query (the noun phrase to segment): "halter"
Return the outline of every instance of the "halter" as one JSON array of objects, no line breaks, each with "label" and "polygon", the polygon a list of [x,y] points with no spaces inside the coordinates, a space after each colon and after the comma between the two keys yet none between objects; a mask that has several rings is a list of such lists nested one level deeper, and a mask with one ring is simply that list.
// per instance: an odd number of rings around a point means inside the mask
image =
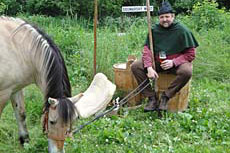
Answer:
[{"label": "halter", "polygon": [[70,122],[70,130],[67,130],[66,126],[62,127],[60,127],[61,130],[59,131],[63,131],[61,132],[66,134],[61,134],[63,135],[59,136],[49,133],[48,127],[49,117],[49,109],[54,109],[53,107],[49,107],[48,109],[44,111],[43,116],[44,114],[44,117],[42,125],[43,129],[43,133],[47,135],[47,137],[51,139],[59,142],[62,141],[64,142],[66,138],[66,137],[70,137],[72,135],[71,133],[72,129],[72,125]]}]

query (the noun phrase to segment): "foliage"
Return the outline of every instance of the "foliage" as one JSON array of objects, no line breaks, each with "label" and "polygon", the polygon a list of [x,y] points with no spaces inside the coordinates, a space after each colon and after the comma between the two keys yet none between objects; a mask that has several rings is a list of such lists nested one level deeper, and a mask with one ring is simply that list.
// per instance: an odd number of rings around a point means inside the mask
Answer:
[{"label": "foliage", "polygon": [[58,5],[58,3],[54,1],[44,0],[27,0],[25,6],[26,10],[25,11],[29,12],[31,14],[45,14],[50,16],[61,15],[61,10],[58,6],[57,3]]},{"label": "foliage", "polygon": [[173,4],[173,6],[177,14],[180,13],[190,13],[192,10],[192,8],[196,3],[201,2],[203,1],[201,0],[175,0]]},{"label": "foliage", "polygon": [[60,1],[56,2],[57,6],[62,10],[64,16],[65,15],[70,16],[74,16],[76,12],[80,10],[80,8],[81,8],[79,3],[78,2],[77,4],[75,0],[58,0]]},{"label": "foliage", "polygon": [[[27,1],[22,0],[16,1],[18,0],[2,0],[3,2],[7,7],[6,11],[4,12],[8,15],[15,15],[18,13],[23,12],[31,14],[41,14],[51,16],[58,16],[65,15],[73,17],[76,16],[76,17],[83,16],[86,18],[91,18],[93,17],[94,7],[94,1],[71,0],[61,0],[57,1],[43,0],[25,0]],[[100,0],[98,3],[99,16],[106,16],[104,15],[109,14],[112,16],[117,16],[121,15],[121,7],[123,3],[123,0],[117,0],[113,1],[107,0]]]},{"label": "foliage", "polygon": [[4,14],[14,15],[20,12],[22,12],[23,2],[23,0],[1,0],[1,2],[3,5],[4,6],[2,12],[4,12]]},{"label": "foliage", "polygon": [[222,9],[217,9],[218,5],[214,0],[210,1],[209,0],[205,0],[201,3],[199,3],[199,2],[193,6],[192,17],[192,19],[195,24],[195,29],[198,30],[205,29],[209,29],[219,27],[219,28],[223,26],[222,23],[224,23],[225,19],[224,17],[225,11]]},{"label": "foliage", "polygon": [[4,3],[0,2],[0,13],[4,12],[6,8],[6,5]]},{"label": "foliage", "polygon": [[121,9],[123,2],[123,0],[115,0],[111,1],[107,0],[100,0],[99,6],[99,10],[100,14],[98,15],[102,16],[100,17],[107,16],[107,14],[111,14],[108,16],[112,16],[117,17],[121,15]]},{"label": "foliage", "polygon": [[[94,12],[94,0],[89,1],[75,0],[60,0],[56,1],[52,0],[1,0],[1,3],[5,4],[6,8],[3,12],[7,15],[15,15],[19,13],[36,14],[44,15],[49,16],[63,16],[78,17],[83,17],[87,19],[93,18]],[[119,17],[125,14],[121,10],[121,6],[137,6],[146,5],[146,0],[112,0],[114,1],[108,0],[98,0],[98,12],[99,18],[102,18],[110,16],[113,17]],[[178,13],[184,13],[189,14],[193,9],[193,5],[197,3],[202,3],[202,0],[168,0],[176,11],[178,15]],[[162,1],[163,0],[150,0],[150,4],[154,6],[154,10],[153,14],[157,14],[157,12]],[[228,0],[217,0],[216,3],[218,3],[220,7],[224,7],[228,9],[230,8],[230,4]],[[141,16],[146,15],[146,13],[127,13],[131,16]]]}]

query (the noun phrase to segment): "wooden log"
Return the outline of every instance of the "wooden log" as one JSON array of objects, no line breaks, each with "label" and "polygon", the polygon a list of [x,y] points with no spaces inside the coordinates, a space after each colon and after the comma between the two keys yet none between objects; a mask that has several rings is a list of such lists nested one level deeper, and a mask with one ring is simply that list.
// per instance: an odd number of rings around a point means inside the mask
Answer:
[{"label": "wooden log", "polygon": [[[169,100],[168,105],[168,111],[173,112],[181,112],[187,109],[189,97],[189,93],[190,89],[191,79],[176,95]],[[163,91],[165,91],[173,80],[175,79],[176,75],[171,74],[167,74],[159,73],[159,77],[156,81],[155,87],[158,99],[159,99]]]}]

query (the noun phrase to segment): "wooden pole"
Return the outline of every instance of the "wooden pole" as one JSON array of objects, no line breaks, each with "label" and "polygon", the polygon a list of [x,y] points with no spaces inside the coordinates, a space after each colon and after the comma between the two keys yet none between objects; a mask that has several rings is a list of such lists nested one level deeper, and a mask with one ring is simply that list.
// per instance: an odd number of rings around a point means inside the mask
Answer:
[{"label": "wooden pole", "polygon": [[96,55],[97,41],[97,33],[96,32],[97,28],[97,24],[98,12],[98,7],[97,9],[98,5],[97,7],[98,3],[97,5],[97,0],[94,0],[94,75],[96,75]]},{"label": "wooden pole", "polygon": [[148,27],[149,37],[150,49],[152,52],[152,62],[154,63],[152,63],[154,70],[155,68],[155,62],[154,55],[153,44],[153,40],[151,26],[151,21],[150,8],[150,4],[149,0],[146,0],[147,13]]}]

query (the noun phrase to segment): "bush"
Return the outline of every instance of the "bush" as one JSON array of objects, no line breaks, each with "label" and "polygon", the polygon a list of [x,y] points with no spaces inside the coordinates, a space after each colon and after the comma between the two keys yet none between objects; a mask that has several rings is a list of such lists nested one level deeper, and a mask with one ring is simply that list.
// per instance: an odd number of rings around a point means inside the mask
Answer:
[{"label": "bush", "polygon": [[22,12],[23,4],[22,6],[23,2],[22,0],[2,0],[0,7],[0,13],[3,12],[8,15],[15,15],[20,12]]},{"label": "bush", "polygon": [[173,6],[177,14],[178,13],[183,13],[181,12],[186,13],[190,13],[191,10],[192,12],[192,9],[193,5],[194,5],[199,2],[202,2],[202,0],[175,0],[174,4]]},{"label": "bush", "polygon": [[27,0],[25,6],[26,10],[23,10],[31,14],[44,14],[53,16],[60,15],[62,14],[60,9],[57,5],[57,3],[53,1],[43,0]]},{"label": "bush", "polygon": [[[19,13],[38,14],[52,16],[63,16],[65,15],[73,17],[75,16],[79,17],[83,17],[87,19],[93,18],[94,14],[94,0],[89,1],[75,0],[60,0],[56,1],[52,0],[53,1],[47,0],[1,0],[0,9],[0,13],[4,12],[7,15],[16,15]],[[99,18],[103,18],[108,16],[115,17],[119,17],[124,14],[121,10],[122,6],[146,6],[146,0],[112,0],[114,1],[108,0],[98,0],[98,12]],[[176,11],[178,13],[190,13],[193,8],[193,5],[197,3],[202,4],[209,1],[202,2],[202,0],[168,0]],[[157,13],[158,9],[162,2],[162,0],[155,0],[157,1],[150,0],[150,5],[154,5],[154,10],[153,14]],[[230,4],[227,0],[218,0],[214,2],[219,5],[219,7],[225,6],[229,10]],[[146,16],[146,13],[129,13],[130,16]]]},{"label": "bush", "polygon": [[201,3],[199,2],[193,6],[192,17],[193,22],[196,23],[194,28],[198,31],[202,29],[206,30],[214,28],[218,28],[222,27],[225,19],[223,17],[225,13],[224,9],[218,9],[218,4],[216,1],[212,0],[213,1],[205,0]]},{"label": "bush", "polygon": [[6,7],[6,5],[4,3],[0,2],[0,13],[3,13],[5,11]]}]

